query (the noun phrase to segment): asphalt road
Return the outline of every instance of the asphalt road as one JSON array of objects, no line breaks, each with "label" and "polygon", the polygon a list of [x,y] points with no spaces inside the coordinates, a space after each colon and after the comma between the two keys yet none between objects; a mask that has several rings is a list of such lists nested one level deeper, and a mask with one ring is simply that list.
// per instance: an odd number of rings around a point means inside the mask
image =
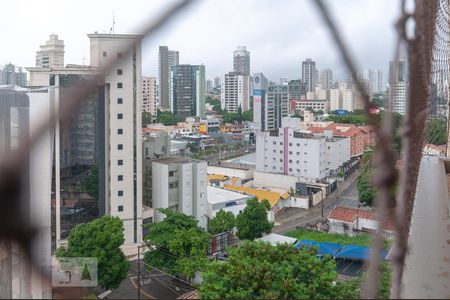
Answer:
[{"label": "asphalt road", "polygon": [[[186,283],[171,276],[169,276],[158,270],[154,269],[147,271],[141,263],[141,299],[174,299],[185,293],[194,289],[193,287]],[[106,298],[111,299],[137,299],[138,295],[138,286],[137,282],[138,274],[138,266],[137,261],[132,261],[126,280],[125,278],[118,288],[113,290]]]},{"label": "asphalt road", "polygon": [[[322,204],[318,204],[317,206],[309,209],[289,208],[276,217],[276,222],[280,224],[276,226],[272,229],[272,232],[282,234],[295,229],[298,227],[303,227],[310,223],[320,220],[322,217]],[[357,206],[358,200],[358,195],[356,187],[356,179],[359,174],[357,169],[347,180],[339,184],[337,189],[326,198],[323,202],[323,215],[325,218],[332,209],[338,205],[342,205]]]}]

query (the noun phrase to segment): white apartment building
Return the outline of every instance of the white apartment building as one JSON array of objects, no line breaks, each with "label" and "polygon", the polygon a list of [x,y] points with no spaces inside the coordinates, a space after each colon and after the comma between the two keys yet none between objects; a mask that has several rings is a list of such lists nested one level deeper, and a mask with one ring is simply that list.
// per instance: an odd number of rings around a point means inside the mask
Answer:
[{"label": "white apartment building", "polygon": [[277,130],[256,133],[256,170],[262,172],[284,174],[298,177],[299,179],[316,181],[323,179],[329,175],[335,173],[345,162],[350,160],[350,138],[332,138],[332,133],[328,132],[323,135],[315,135],[305,130],[299,129],[303,126],[298,119],[284,118],[282,127]]},{"label": "white apartment building", "polygon": [[283,127],[276,130],[265,132],[258,132],[256,136],[256,170],[261,172],[274,173],[295,176],[300,179],[311,180],[320,180],[326,177],[326,142],[324,137],[315,136],[304,131],[287,127]]},{"label": "white apartment building", "polygon": [[292,100],[291,103],[291,109],[298,110],[312,109],[316,111],[318,110],[322,110],[323,112],[328,113],[330,112],[330,102],[326,100]]},{"label": "white apartment building", "polygon": [[390,83],[389,89],[389,103],[390,107],[389,108],[390,110],[401,114],[404,115],[406,111],[405,112],[406,106],[405,108],[406,100],[406,93],[407,83],[404,81],[397,81],[399,82],[394,82]]},{"label": "white apartment building", "polygon": [[306,99],[309,100],[326,100],[328,99],[327,90],[322,88],[322,87],[320,84],[315,87],[314,91],[307,92],[306,95]]},{"label": "white apartment building", "polygon": [[250,101],[251,89],[250,76],[244,75],[237,72],[230,72],[227,74],[225,74],[225,79],[222,84],[221,95],[221,107],[229,112],[237,113],[240,106],[242,111],[246,111],[250,109]]},{"label": "white apartment building", "polygon": [[[79,112],[70,125],[57,125],[55,136],[55,167],[58,171],[55,175],[55,182],[58,187],[62,180],[59,174],[76,165],[92,166],[98,164],[99,175],[98,206],[100,216],[105,214],[119,217],[124,223],[125,245],[133,246],[142,241],[142,140],[141,130],[142,100],[141,69],[141,36],[120,34],[96,34],[88,34],[90,41],[90,58],[91,66],[80,66],[72,65],[62,68],[26,68],[30,73],[30,86],[55,86],[57,102],[62,103],[66,99],[65,95],[70,92],[70,86],[79,80],[94,79],[96,75],[104,75],[104,81],[97,78],[98,88],[93,90],[84,100]],[[107,73],[101,70],[112,60],[118,58],[123,58]],[[131,42],[135,43],[134,51],[126,53],[126,49]],[[56,189],[56,202],[60,201],[60,191]],[[57,242],[61,238],[58,233]],[[60,134],[60,130],[65,134]]]},{"label": "white apartment building", "polygon": [[36,67],[49,68],[64,68],[64,41],[58,39],[58,35],[52,34],[46,44],[40,46],[40,50],[36,54]]},{"label": "white apartment building", "polygon": [[[28,165],[23,171],[20,200],[22,201],[23,215],[37,230],[34,234],[34,238],[31,242],[32,254],[35,263],[30,265],[23,248],[15,242],[5,238],[0,244],[0,299],[46,299],[52,297],[52,288],[51,283],[41,277],[42,272],[48,272],[51,268],[51,217],[52,171],[53,162],[52,151],[55,136],[53,129],[44,132],[30,150]],[[0,90],[0,156],[3,160],[10,153],[27,143],[31,133],[41,122],[43,118],[50,118],[50,112],[55,109],[55,91],[53,87],[36,88],[32,89],[19,88],[12,86],[2,86]]]},{"label": "white apartment building", "polygon": [[207,162],[185,158],[177,157],[171,157],[152,161],[152,194],[153,208],[155,209],[154,218],[155,223],[164,220],[164,215],[156,210],[159,208],[169,208],[172,210],[182,212],[187,215],[193,216],[199,221],[198,226],[206,229],[207,223]]},{"label": "white apartment building", "polygon": [[157,97],[158,93],[157,78],[155,77],[150,77],[142,76],[142,109],[147,112],[149,113],[154,117],[158,116],[157,115]]},{"label": "white apartment building", "polygon": [[347,85],[343,83],[342,85],[339,85],[339,87],[335,89],[330,89],[330,111],[339,110],[343,109],[344,110],[353,111],[355,108],[354,98],[354,94],[352,90],[347,88]]},{"label": "white apartment building", "polygon": [[319,83],[324,90],[328,90],[332,88],[332,70],[328,69],[321,69],[319,73]]},{"label": "white apartment building", "polygon": [[[109,166],[105,171],[106,190],[105,201],[106,213],[113,216],[117,216],[123,220],[124,226],[125,244],[133,244],[142,242],[142,137],[141,133],[142,121],[142,88],[141,83],[142,71],[141,42],[142,36],[136,35],[114,34],[89,34],[91,46],[90,48],[91,66],[95,68],[103,68],[110,60],[122,57],[121,61],[115,65],[115,69],[105,76],[105,104],[108,109],[106,117],[106,145],[106,160]],[[126,54],[125,50],[132,43],[136,43],[133,51]]]},{"label": "white apartment building", "polygon": [[350,138],[346,137],[333,137],[333,134],[331,130],[325,130],[324,134],[326,137],[326,151],[327,171],[331,174],[337,175],[341,166],[346,162],[350,161],[350,155],[351,151],[350,144]]}]

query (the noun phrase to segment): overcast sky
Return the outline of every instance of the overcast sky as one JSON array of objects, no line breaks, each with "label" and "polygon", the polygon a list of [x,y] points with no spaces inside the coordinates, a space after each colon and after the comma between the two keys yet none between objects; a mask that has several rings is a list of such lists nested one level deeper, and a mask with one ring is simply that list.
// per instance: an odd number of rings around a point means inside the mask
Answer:
[{"label": "overcast sky", "polygon": [[[180,17],[154,36],[143,40],[143,75],[157,76],[158,45],[167,45],[171,49],[180,51],[180,63],[205,64],[207,79],[232,71],[232,53],[237,46],[244,45],[251,53],[251,73],[262,72],[271,80],[278,81],[281,76],[296,80],[301,77],[301,61],[309,57],[315,60],[318,69],[331,68],[335,79],[343,78],[346,74],[336,49],[311,0],[200,0],[186,10]],[[35,53],[53,32],[65,41],[65,63],[82,64],[84,59],[89,64],[89,41],[86,34],[95,32],[108,33],[112,23],[113,9],[115,16],[115,33],[138,33],[139,25],[163,11],[173,1],[155,0],[101,0],[52,1],[48,0],[16,0],[2,2],[2,16],[0,20],[2,43],[0,50],[0,64],[11,62],[19,66],[35,66]],[[400,3],[396,0],[335,0],[327,1],[361,69],[373,68],[386,70],[393,55],[395,38],[393,25],[398,15]]]}]

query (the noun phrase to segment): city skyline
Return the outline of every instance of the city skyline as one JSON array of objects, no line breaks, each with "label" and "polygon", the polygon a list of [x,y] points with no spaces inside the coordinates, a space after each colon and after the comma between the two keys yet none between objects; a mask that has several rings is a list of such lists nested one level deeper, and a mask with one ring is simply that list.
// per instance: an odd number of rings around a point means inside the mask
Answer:
[{"label": "city skyline", "polygon": [[[206,68],[206,78],[221,76],[233,69],[233,51],[240,45],[244,45],[251,54],[251,73],[263,72],[269,79],[276,81],[280,78],[300,79],[301,62],[307,58],[311,58],[317,62],[317,69],[331,68],[337,80],[346,76],[336,50],[317,12],[309,1],[291,1],[279,3],[249,1],[244,3],[239,3],[239,10],[235,13],[226,14],[234,7],[233,2],[206,1],[194,4],[183,16],[183,24],[177,19],[151,39],[143,39],[143,74],[149,76],[157,76],[158,45],[165,45],[180,52],[180,64],[204,64]],[[18,66],[26,67],[34,66],[34,54],[40,44],[52,33],[57,34],[66,44],[66,63],[80,64],[89,63],[88,42],[87,34],[95,31],[108,33],[112,25],[113,9],[115,13],[115,33],[135,33],[144,16],[155,16],[172,3],[168,3],[136,1],[126,6],[118,1],[90,3],[91,9],[87,11],[83,5],[72,3],[45,5],[36,5],[29,3],[31,13],[22,10],[21,1],[5,4],[5,10],[11,11],[15,19],[23,19],[41,24],[41,20],[50,14],[55,21],[44,24],[31,34],[28,29],[19,24],[20,35],[7,32],[5,39],[16,45],[15,49],[4,49],[0,55],[0,64],[11,62]],[[378,1],[376,2],[347,0],[338,5],[330,1],[330,6],[345,39],[358,59],[360,69],[381,69],[386,72],[393,53],[394,29],[395,16],[398,10],[396,1]],[[80,12],[91,22],[72,27],[71,19],[76,16],[77,21]],[[8,14],[0,23],[10,24],[11,18]],[[372,31],[384,31],[385,35],[367,34]],[[367,16],[361,13],[369,9],[376,13]],[[376,18],[377,12],[384,14],[383,18]],[[344,23],[351,16],[352,24]],[[286,15],[282,20],[278,19],[279,14]],[[54,30],[57,22],[59,30]]]}]

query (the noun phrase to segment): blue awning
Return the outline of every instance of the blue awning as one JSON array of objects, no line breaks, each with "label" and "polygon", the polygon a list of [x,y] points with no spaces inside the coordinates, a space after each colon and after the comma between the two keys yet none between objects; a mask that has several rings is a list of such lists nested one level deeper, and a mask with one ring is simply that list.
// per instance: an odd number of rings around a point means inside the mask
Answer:
[{"label": "blue awning", "polygon": [[341,248],[341,245],[333,243],[322,242],[318,242],[310,240],[301,240],[295,244],[295,248],[298,249],[304,246],[308,248],[313,247],[317,247],[317,250],[319,254],[335,256]]},{"label": "blue awning", "polygon": [[[371,249],[367,247],[352,245],[346,245],[341,248],[341,250],[334,256],[337,258],[349,259],[354,260],[370,260],[371,256]],[[381,251],[380,255],[382,259],[386,259],[387,253],[385,250],[381,250]]]}]

